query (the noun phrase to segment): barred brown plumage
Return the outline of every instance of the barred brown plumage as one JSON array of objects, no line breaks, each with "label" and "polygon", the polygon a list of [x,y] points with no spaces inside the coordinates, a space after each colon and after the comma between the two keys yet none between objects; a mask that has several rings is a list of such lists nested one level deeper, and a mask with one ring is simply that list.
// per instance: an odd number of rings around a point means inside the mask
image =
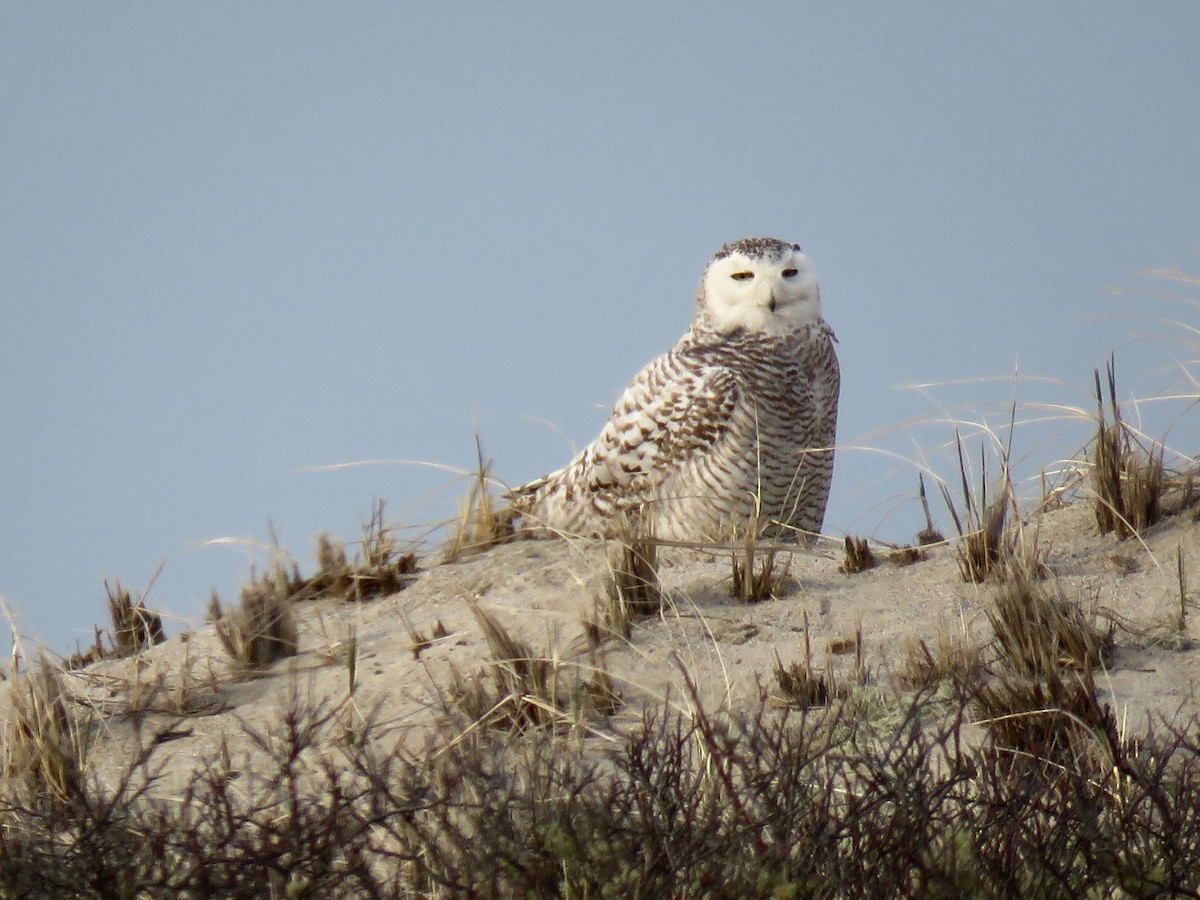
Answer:
[{"label": "barred brown plumage", "polygon": [[613,535],[630,519],[651,517],[656,536],[677,540],[723,539],[753,519],[773,538],[820,533],[832,478],[840,376],[833,331],[823,319],[818,284],[799,245],[759,237],[725,245],[707,264],[698,290],[694,322],[675,347],[646,366],[627,387],[600,436],[564,468],[511,491],[512,505],[529,526],[576,534]]}]

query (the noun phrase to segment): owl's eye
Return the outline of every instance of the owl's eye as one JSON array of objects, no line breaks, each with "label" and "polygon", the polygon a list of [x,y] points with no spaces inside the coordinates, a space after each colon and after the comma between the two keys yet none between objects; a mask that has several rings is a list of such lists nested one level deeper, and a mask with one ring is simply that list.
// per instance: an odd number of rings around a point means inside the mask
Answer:
[{"label": "owl's eye", "polygon": [[782,275],[786,278],[792,278],[798,274],[798,269],[794,268],[789,268],[782,271]]},{"label": "owl's eye", "polygon": [[731,273],[731,278],[738,281],[746,281],[751,279],[755,276],[753,272],[745,271]]}]

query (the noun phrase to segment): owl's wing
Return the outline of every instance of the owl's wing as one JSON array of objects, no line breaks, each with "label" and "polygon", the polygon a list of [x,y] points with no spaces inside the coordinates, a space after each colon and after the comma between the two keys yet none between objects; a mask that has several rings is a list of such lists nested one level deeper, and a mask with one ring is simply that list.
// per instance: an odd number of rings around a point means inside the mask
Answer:
[{"label": "owl's wing", "polygon": [[806,367],[805,371],[809,387],[808,402],[812,408],[818,411],[816,443],[823,447],[833,447],[835,441],[841,380],[839,363],[834,346],[837,342],[836,336],[829,324],[823,323],[818,340],[820,349]]},{"label": "owl's wing", "polygon": [[586,494],[597,495],[618,492],[628,505],[650,498],[663,480],[697,454],[705,453],[725,435],[742,393],[731,369],[703,364],[672,351],[650,363],[625,390],[601,434],[564,472]]}]

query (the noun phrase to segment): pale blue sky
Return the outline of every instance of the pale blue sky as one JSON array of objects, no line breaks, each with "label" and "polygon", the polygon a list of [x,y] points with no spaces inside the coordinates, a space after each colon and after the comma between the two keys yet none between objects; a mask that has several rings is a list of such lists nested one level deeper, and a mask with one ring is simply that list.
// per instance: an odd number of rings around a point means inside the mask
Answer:
[{"label": "pale blue sky", "polygon": [[[1061,378],[1066,385],[1023,384],[1022,396],[1086,405],[1090,372],[1115,348],[1130,392],[1159,390],[1176,376],[1125,313],[1197,320],[1197,310],[1145,293],[1113,297],[1111,286],[1157,288],[1135,274],[1149,266],[1200,270],[1200,3],[1180,2],[484,4],[7,4],[0,37],[0,589],[24,631],[63,651],[104,618],[103,576],[139,587],[167,560],[149,605],[198,618],[211,587],[232,600],[250,565],[242,551],[200,545],[220,536],[266,540],[269,517],[287,548],[306,558],[317,530],[353,535],[378,496],[397,525],[432,524],[462,491],[441,472],[400,464],[311,473],[304,468],[367,459],[416,459],[469,467],[476,423],[500,478],[515,484],[559,465],[594,435],[626,380],[684,331],[703,263],[725,240],[767,234],[802,243],[821,277],[826,314],[842,340],[842,440],[915,454],[914,442],[946,440],[952,427],[874,434],[938,406],[900,385],[1011,373]],[[904,540],[921,527],[912,472],[875,453],[842,451],[826,528]],[[935,390],[937,401],[1005,402],[1011,383]],[[1056,449],[1025,444],[1032,465],[1052,463]]]}]

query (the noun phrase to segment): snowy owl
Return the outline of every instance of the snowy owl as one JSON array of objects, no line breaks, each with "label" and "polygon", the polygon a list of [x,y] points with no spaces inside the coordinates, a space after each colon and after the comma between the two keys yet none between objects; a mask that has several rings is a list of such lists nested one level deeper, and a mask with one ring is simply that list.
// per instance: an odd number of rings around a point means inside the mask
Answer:
[{"label": "snowy owl", "polygon": [[564,468],[510,491],[513,507],[530,526],[575,534],[613,537],[626,519],[647,520],[657,537],[675,540],[718,540],[743,531],[749,522],[756,522],[766,535],[783,538],[820,533],[832,479],[840,374],[834,348],[835,334],[823,319],[818,284],[801,246],[769,238],[751,238],[727,244],[713,256],[703,272],[691,327],[674,347],[644,367],[622,394],[601,434]]}]

